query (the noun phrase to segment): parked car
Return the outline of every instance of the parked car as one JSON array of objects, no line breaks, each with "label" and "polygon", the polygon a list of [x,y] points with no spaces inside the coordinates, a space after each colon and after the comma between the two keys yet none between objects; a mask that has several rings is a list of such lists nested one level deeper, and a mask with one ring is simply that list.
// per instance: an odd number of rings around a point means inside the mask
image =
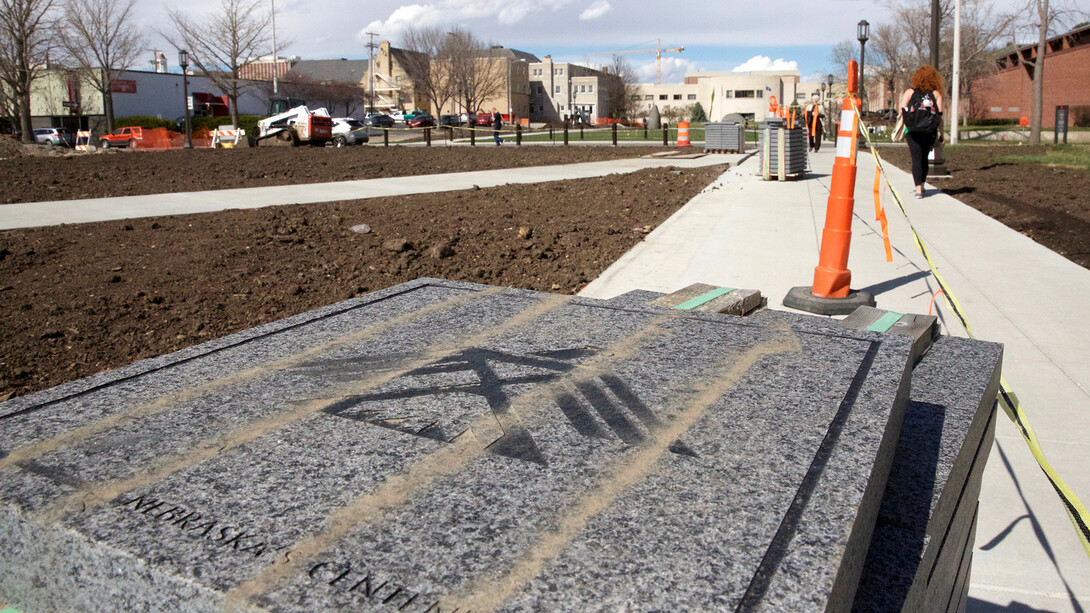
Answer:
[{"label": "parked car", "polygon": [[142,127],[125,127],[116,129],[113,133],[105,135],[99,139],[99,147],[103,149],[107,149],[111,147],[132,147],[135,140],[142,138]]},{"label": "parked car", "polygon": [[404,123],[406,120],[406,114],[403,110],[395,109],[390,112],[389,115],[394,122],[400,122]]},{"label": "parked car", "polygon": [[404,120],[407,125],[410,121],[422,115],[431,115],[426,112],[421,110],[415,110],[404,114]]},{"label": "parked car", "polygon": [[493,118],[491,114],[485,113],[479,113],[476,118],[476,125],[481,126],[491,126]]},{"label": "parked car", "polygon": [[349,145],[362,145],[368,142],[369,138],[365,124],[359,120],[348,117],[334,118],[332,130],[333,137],[331,141],[334,147],[341,147]]},{"label": "parked car", "polygon": [[425,112],[417,112],[420,114],[417,114],[407,121],[408,125],[413,128],[426,127],[434,127],[436,123],[435,119],[429,114]]},{"label": "parked car", "polygon": [[367,126],[386,128],[393,127],[395,120],[389,115],[378,113],[368,113],[362,122]]},{"label": "parked car", "polygon": [[49,147],[55,146],[74,147],[75,143],[75,134],[66,128],[41,128],[33,130],[35,143],[43,144]]},{"label": "parked car", "polygon": [[451,126],[451,127],[460,125],[461,121],[459,115],[453,114],[444,114],[439,118],[438,125],[443,126]]}]

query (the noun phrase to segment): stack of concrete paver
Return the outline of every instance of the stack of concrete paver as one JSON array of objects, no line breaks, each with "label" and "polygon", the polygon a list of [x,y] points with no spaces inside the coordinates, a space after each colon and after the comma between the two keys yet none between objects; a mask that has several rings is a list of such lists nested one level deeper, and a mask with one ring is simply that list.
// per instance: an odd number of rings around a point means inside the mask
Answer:
[{"label": "stack of concrete paver", "polygon": [[[947,336],[937,338],[915,365],[911,377],[911,395],[870,547],[853,605],[854,611],[963,611],[966,604],[981,482],[995,433],[996,403],[1003,346]],[[754,321],[791,321],[796,327],[804,321],[809,325],[836,326],[834,320],[764,310]]]},{"label": "stack of concrete paver", "polygon": [[[912,338],[836,327],[823,318],[764,312],[750,318],[656,306],[660,294],[636,292],[607,301],[423,279],[0,404],[0,599],[27,610],[475,611],[586,610],[848,610],[862,602],[856,587],[878,568],[918,558],[916,578],[931,564],[920,602],[964,586],[963,567],[953,563],[967,508],[974,507],[975,450],[988,438],[1000,346],[941,338],[913,370]],[[924,453],[905,458],[903,426],[927,430],[911,439]],[[922,524],[928,535],[948,525],[947,545],[919,539]],[[883,542],[883,524],[904,530]]]},{"label": "stack of concrete paver", "polygon": [[744,124],[734,123],[710,122],[705,125],[705,151],[712,152],[745,152],[745,128]]},{"label": "stack of concrete paver", "polygon": [[788,129],[783,118],[770,117],[765,119],[758,127],[758,142],[759,171],[764,174],[767,165],[769,174],[774,176],[780,174],[781,159],[783,167],[783,175],[798,175],[805,172],[808,160],[808,144],[804,130],[799,127]]}]

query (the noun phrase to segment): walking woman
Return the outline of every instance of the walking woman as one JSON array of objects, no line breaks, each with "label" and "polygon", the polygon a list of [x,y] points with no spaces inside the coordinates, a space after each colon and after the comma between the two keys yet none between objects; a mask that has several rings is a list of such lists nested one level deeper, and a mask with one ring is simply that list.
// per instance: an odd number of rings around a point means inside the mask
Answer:
[{"label": "walking woman", "polygon": [[928,157],[941,130],[942,122],[944,81],[939,73],[932,66],[924,65],[915,72],[911,82],[912,88],[905,91],[901,96],[900,105],[906,131],[905,138],[909,148],[912,164],[912,172],[915,185],[915,198],[922,198],[928,171]]}]

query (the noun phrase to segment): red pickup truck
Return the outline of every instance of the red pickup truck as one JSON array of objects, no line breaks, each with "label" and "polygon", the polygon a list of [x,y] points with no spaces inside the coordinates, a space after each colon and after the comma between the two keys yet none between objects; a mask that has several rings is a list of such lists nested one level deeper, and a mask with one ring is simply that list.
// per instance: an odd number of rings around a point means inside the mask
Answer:
[{"label": "red pickup truck", "polygon": [[142,127],[124,127],[116,129],[113,133],[102,136],[99,141],[99,147],[103,149],[107,149],[111,147],[132,147],[134,141],[143,138]]}]

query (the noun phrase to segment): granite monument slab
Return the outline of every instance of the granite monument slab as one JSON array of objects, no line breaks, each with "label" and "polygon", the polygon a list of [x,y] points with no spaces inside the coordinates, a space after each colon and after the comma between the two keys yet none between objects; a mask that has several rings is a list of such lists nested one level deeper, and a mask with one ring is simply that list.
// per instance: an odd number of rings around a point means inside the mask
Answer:
[{"label": "granite monument slab", "polygon": [[150,360],[0,404],[0,598],[31,612],[56,610],[287,611],[399,611],[412,612],[568,610],[850,610],[908,404],[911,342],[907,338],[778,321],[757,323],[737,317],[427,279],[422,279]]}]

